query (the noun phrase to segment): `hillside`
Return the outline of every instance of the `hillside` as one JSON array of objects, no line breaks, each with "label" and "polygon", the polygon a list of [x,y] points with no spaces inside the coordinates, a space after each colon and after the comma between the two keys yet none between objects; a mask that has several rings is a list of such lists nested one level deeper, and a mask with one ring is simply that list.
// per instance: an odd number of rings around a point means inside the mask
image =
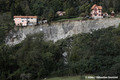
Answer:
[{"label": "hillside", "polygon": [[[114,10],[116,15],[118,15],[120,11],[119,6],[119,4],[120,0],[5,0],[0,0],[1,7],[0,8],[0,16],[1,20],[0,21],[0,37],[1,35],[0,42],[1,42],[0,44],[4,43],[5,38],[9,31],[14,28],[13,16],[18,15],[18,16],[21,15],[26,16],[24,15],[31,16],[38,16],[38,20],[48,19],[48,22],[55,21],[61,21],[61,19],[64,20],[68,20],[72,18],[81,17],[86,17],[84,16],[89,15],[90,17],[91,7],[95,4],[99,5],[103,7],[103,13],[106,12],[110,15],[112,10]],[[55,13],[58,11],[64,11],[67,13],[63,16],[59,16]],[[68,33],[66,36],[62,35],[60,39],[60,36],[57,36],[54,41],[56,41],[69,35]],[[53,40],[53,37],[57,35],[54,35],[49,38],[49,40]],[[15,42],[15,44],[20,42],[19,40]],[[72,32],[69,34],[73,33],[75,32]],[[51,35],[47,35],[47,37],[49,36]],[[48,34],[50,34],[49,32]],[[49,31],[50,33],[50,30]]]},{"label": "hillside", "polygon": [[28,37],[19,44],[10,47],[6,45],[1,45],[0,48],[0,65],[1,63],[0,70],[1,73],[0,78],[2,80],[22,80],[26,79],[31,80],[29,79],[36,80],[40,80],[49,77],[65,76],[84,75],[88,74],[102,76],[120,76],[120,28],[120,24],[118,28],[111,27],[98,30],[91,33],[84,33],[75,35],[65,39],[60,40],[54,43],[51,41],[45,41],[44,38],[43,34],[39,33],[41,34],[35,33],[37,34],[26,36]]},{"label": "hillside", "polygon": [[29,35],[32,34],[30,35],[37,33],[44,33],[44,36],[45,40],[51,40],[55,42],[61,39],[66,39],[64,38],[69,37],[76,34],[81,33],[88,33],[92,31],[93,30],[97,30],[103,28],[107,28],[111,26],[115,26],[116,27],[118,26],[120,22],[120,18],[102,18],[104,19],[92,20],[69,20],[65,21],[53,22],[50,24],[46,24],[34,26],[22,27],[16,27],[11,31],[9,33],[6,38],[6,44],[10,45],[14,45],[19,43],[23,40]]},{"label": "hillside", "polygon": [[[84,76],[88,75],[101,76],[106,76],[117,77],[119,78],[115,80],[120,80],[120,0],[0,0],[0,80],[84,80]],[[36,23],[44,20],[48,23],[42,23],[38,25],[34,26],[21,26],[17,27],[14,21],[13,17],[16,16],[36,16],[38,19],[36,17]],[[23,19],[25,19],[27,25],[28,23],[27,18],[23,17],[19,17],[17,22],[24,22]],[[102,17],[106,17],[101,19],[92,19],[91,15]],[[56,12],[64,12],[64,16],[59,16]],[[108,13],[108,16],[103,16],[105,12]],[[93,9],[90,8],[94,5]],[[113,14],[110,12],[116,12]],[[108,80],[107,78],[103,80]],[[32,17],[28,18],[33,19]],[[116,79],[111,79],[114,80]]]}]

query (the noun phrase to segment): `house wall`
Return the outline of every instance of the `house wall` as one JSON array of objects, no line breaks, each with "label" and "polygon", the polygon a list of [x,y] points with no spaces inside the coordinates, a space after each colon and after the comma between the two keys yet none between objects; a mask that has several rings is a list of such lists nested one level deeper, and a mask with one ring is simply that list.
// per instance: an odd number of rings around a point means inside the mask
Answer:
[{"label": "house wall", "polygon": [[[99,18],[103,18],[102,11],[103,10],[99,10],[98,7],[95,7],[92,11],[91,12],[91,17],[95,19]],[[96,12],[97,14],[98,15],[93,14]],[[95,8],[98,10],[96,11],[95,12]]]},{"label": "house wall", "polygon": [[[18,26],[23,26],[32,25],[36,25],[37,23],[37,18],[15,18],[14,21],[15,21],[15,25]],[[29,25],[28,23],[29,21]]]},{"label": "house wall", "polygon": [[17,18],[15,18],[14,21],[15,21],[15,25],[18,26],[27,26],[27,19]]},{"label": "house wall", "polygon": [[35,22],[36,24],[37,20],[36,18],[28,18],[28,21],[33,22]]},{"label": "house wall", "polygon": [[28,25],[36,25],[37,23],[37,18],[28,18],[28,23],[29,21]]}]

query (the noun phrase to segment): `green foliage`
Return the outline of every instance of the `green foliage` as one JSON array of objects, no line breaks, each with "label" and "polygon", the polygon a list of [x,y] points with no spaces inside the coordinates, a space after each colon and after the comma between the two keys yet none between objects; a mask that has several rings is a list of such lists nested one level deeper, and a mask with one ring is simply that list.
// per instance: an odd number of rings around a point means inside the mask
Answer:
[{"label": "green foliage", "polygon": [[96,80],[94,79],[85,79],[85,76],[66,76],[64,77],[56,77],[44,79],[41,80]]},{"label": "green foliage", "polygon": [[[72,43],[69,43],[67,44],[73,47],[69,48],[68,48],[70,53],[68,58],[69,62],[69,74],[73,74],[71,75],[78,74],[83,74],[85,73],[90,74],[108,71],[112,68],[113,70],[112,66],[115,65],[116,65],[120,62],[119,60],[119,56],[117,55],[120,55],[119,44],[120,43],[119,40],[120,36],[119,38],[119,27],[115,29],[112,27],[110,27],[110,28],[98,30],[99,31],[93,31],[91,35],[91,33],[87,33],[86,35],[86,33],[77,35],[72,37]],[[114,69],[114,73],[111,74],[116,74],[115,70]],[[117,70],[117,68],[120,66],[115,66]],[[106,72],[106,75],[108,75],[110,74]],[[119,74],[117,71],[118,75],[119,77]]]},{"label": "green foliage", "polygon": [[83,13],[86,15],[89,15],[90,13],[91,8],[93,4],[97,4],[102,6],[103,7],[103,11],[106,12],[106,10],[109,14],[110,13],[112,8],[112,10],[114,9],[116,13],[120,12],[120,8],[119,10],[120,4],[119,6],[120,0],[5,0],[7,1],[3,0],[0,0],[0,12],[2,13],[7,12],[11,12],[11,16],[18,15],[33,15],[40,16],[42,20],[44,18],[49,20],[47,21],[55,20],[55,19],[60,17],[57,16],[56,18],[56,12],[59,11],[66,11],[67,13],[68,18],[71,18],[68,16],[74,16],[74,15],[78,16]]},{"label": "green foliage", "polygon": [[4,45],[1,45],[0,48],[0,59],[1,57],[0,62],[0,73],[1,71],[0,78],[2,80],[8,80],[10,74],[11,74],[15,71],[17,70],[18,66],[16,62],[16,57],[13,50],[11,50],[13,49],[9,47]]},{"label": "green foliage", "polygon": [[84,14],[86,15],[90,14],[91,4],[87,3],[85,3],[85,4],[79,7],[79,12],[82,16],[82,13],[86,13]]},{"label": "green foliage", "polygon": [[74,8],[71,8],[66,10],[66,14],[68,17],[73,16],[75,15],[75,11]]},{"label": "green foliage", "polygon": [[109,7],[108,12],[110,15],[113,10],[114,12],[114,8],[110,8]]},{"label": "green foliage", "polygon": [[[50,41],[44,41],[43,34],[37,34],[30,36],[29,36],[21,43],[15,46],[11,47],[4,45],[5,36],[6,36],[9,31],[13,28],[13,23],[12,19],[14,15],[35,15],[40,16],[41,19],[46,19],[49,21],[55,20],[64,19],[75,17],[80,15],[80,16],[84,17],[85,15],[89,15],[91,6],[94,4],[102,5],[104,11],[108,11],[109,13],[113,10],[115,10],[115,12],[120,12],[120,4],[119,6],[120,0],[66,0],[0,0],[0,74],[0,80],[18,80],[31,79],[36,80],[34,79],[39,79],[50,76],[59,76],[85,74],[95,74],[95,73],[103,75],[115,75],[120,76],[120,26],[117,28],[110,27],[110,28],[98,30],[99,31],[94,31],[91,33],[85,33],[79,34],[69,38],[61,40],[55,43],[54,43]],[[66,11],[66,15],[61,17],[56,16],[56,11]],[[66,57],[68,64],[64,64],[64,59],[62,55],[65,52],[69,53],[67,57]]]},{"label": "green foliage", "polygon": [[[18,80],[23,79],[21,80],[28,79],[39,79],[44,78],[50,76],[54,77],[55,76],[77,75],[80,74],[80,75],[85,74],[106,75],[115,75],[119,76],[120,75],[119,71],[120,55],[120,40],[119,27],[117,28],[110,27],[110,28],[98,30],[99,31],[92,31],[92,33],[84,33],[76,35],[75,35],[64,40],[64,39],[54,43],[50,41],[45,41],[42,33],[38,34],[30,35],[21,43],[12,47],[7,46],[3,45],[0,46],[0,59],[1,57],[0,64],[0,73],[1,71],[0,78],[2,80]],[[62,53],[63,53],[67,51],[68,55],[66,58],[67,60],[67,64],[64,63],[65,58],[63,58]]]},{"label": "green foliage", "polygon": [[45,77],[51,73],[52,71],[56,71],[60,67],[58,63],[59,63],[62,56],[61,51],[58,46],[54,44],[51,42],[47,42],[43,40],[43,35],[41,34],[36,34],[32,36],[30,36],[20,44],[17,45],[13,47],[11,47],[3,45],[0,46],[0,59],[1,57],[0,64],[0,73],[1,71],[0,78],[2,80],[10,80],[8,79],[17,80],[15,79],[19,80],[24,78],[25,77],[33,79],[39,78],[38,79]]},{"label": "green foliage", "polygon": [[5,37],[8,33],[13,27],[13,23],[11,19],[10,13],[4,13],[0,15],[0,45],[4,43],[5,41],[4,42],[5,38]]}]

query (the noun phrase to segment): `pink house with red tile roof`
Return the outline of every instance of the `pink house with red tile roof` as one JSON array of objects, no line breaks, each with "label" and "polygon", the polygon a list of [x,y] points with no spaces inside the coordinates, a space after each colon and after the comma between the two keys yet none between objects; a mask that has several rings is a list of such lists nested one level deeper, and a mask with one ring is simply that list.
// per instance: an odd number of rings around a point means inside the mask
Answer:
[{"label": "pink house with red tile roof", "polygon": [[103,18],[102,7],[103,6],[97,6],[96,4],[92,6],[91,11],[92,9],[91,13],[91,17],[95,19],[102,18]]},{"label": "pink house with red tile roof", "polygon": [[16,26],[26,26],[33,25],[37,25],[37,16],[14,16],[14,21]]}]

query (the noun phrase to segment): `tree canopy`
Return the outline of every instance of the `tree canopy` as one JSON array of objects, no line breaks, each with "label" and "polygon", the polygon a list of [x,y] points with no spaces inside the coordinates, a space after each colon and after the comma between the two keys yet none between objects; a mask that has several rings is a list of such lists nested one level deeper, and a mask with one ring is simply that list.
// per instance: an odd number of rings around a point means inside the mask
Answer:
[{"label": "tree canopy", "polygon": [[[120,27],[116,28],[111,27],[106,29],[102,29],[97,31],[93,31],[92,33],[84,33],[76,35],[73,36],[62,40],[60,40],[55,43],[51,41],[45,41],[42,33],[38,34],[30,35],[23,41],[20,44],[10,47],[6,45],[2,44],[0,47],[0,73],[1,71],[0,78],[2,80],[23,80],[27,79],[36,80],[41,79],[47,77],[62,76],[75,75],[79,75],[89,74],[107,76],[108,75],[120,76],[120,49]],[[63,56],[63,53],[67,53],[66,57]]]},{"label": "tree canopy", "polygon": [[[91,6],[94,4],[97,4],[102,6],[103,7],[103,11],[108,12],[109,12],[110,8],[114,9],[116,13],[120,12],[120,8],[118,7],[120,7],[119,2],[120,4],[120,0],[0,0],[0,12],[2,13],[7,12],[11,12],[12,17],[14,15],[36,15],[41,17],[39,18],[45,18],[49,20],[49,19],[52,20],[56,17],[55,15],[57,11],[66,11],[67,13],[67,15],[72,16],[80,16],[78,15],[85,13],[83,14],[89,15]],[[74,13],[71,12],[71,10],[75,10],[73,11]],[[52,18],[51,16],[52,14]]]}]

